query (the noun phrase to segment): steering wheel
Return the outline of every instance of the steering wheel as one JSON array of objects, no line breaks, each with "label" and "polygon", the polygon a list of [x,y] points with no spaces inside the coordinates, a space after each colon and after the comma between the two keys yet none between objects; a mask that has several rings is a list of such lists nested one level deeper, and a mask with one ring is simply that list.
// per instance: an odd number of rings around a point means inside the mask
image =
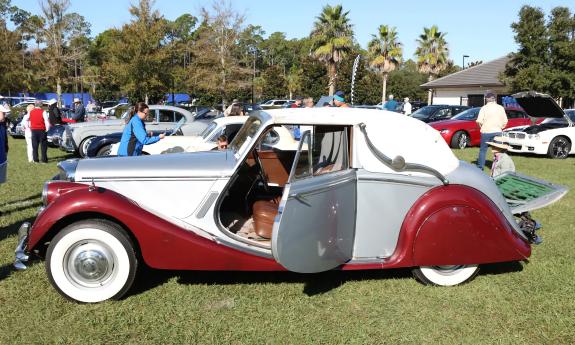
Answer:
[{"label": "steering wheel", "polygon": [[265,169],[264,171],[263,165],[260,159],[256,148],[254,148],[253,153],[254,159],[258,168],[258,174],[264,186],[265,193],[269,193],[269,188],[268,184],[267,177],[265,174]]}]

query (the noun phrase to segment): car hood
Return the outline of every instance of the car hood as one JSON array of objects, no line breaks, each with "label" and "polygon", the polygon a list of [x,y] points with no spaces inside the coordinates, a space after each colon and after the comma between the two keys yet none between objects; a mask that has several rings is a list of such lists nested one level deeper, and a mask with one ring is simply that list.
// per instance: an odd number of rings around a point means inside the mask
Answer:
[{"label": "car hood", "polygon": [[570,119],[552,97],[546,94],[530,91],[522,92],[512,95],[528,115],[532,117],[559,118],[565,118],[570,125],[571,121]]},{"label": "car hood", "polygon": [[72,123],[68,124],[69,127],[73,129],[90,126],[113,126],[124,125],[125,121],[121,119],[109,119],[107,120],[101,120],[82,122],[76,123]]},{"label": "car hood", "polygon": [[211,178],[226,177],[231,175],[237,161],[232,151],[212,151],[172,154],[166,155],[153,155],[130,157],[113,157],[102,159],[85,159],[78,161],[74,174],[75,181],[80,182],[119,180],[181,180],[201,178]]},{"label": "car hood", "polygon": [[543,124],[534,125],[515,130],[510,130],[510,132],[524,132],[528,134],[537,134],[544,131],[554,129],[560,128],[564,128],[569,126],[569,124],[565,123],[541,123]]}]

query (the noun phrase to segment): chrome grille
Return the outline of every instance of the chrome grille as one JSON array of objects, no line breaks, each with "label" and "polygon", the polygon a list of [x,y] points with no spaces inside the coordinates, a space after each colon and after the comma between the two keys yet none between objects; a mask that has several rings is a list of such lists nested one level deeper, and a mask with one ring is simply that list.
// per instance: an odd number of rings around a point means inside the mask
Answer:
[{"label": "chrome grille", "polygon": [[525,139],[526,135],[525,133],[517,133],[512,132],[508,133],[509,138],[518,139]]}]

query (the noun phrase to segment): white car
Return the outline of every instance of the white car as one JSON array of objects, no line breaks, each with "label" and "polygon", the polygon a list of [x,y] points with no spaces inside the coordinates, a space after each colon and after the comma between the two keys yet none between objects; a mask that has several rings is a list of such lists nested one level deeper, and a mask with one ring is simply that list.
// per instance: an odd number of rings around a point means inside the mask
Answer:
[{"label": "white car", "polygon": [[[218,137],[225,134],[230,144],[249,116],[233,116],[214,119],[199,136],[168,136],[156,143],[144,146],[142,153],[145,155],[150,155],[174,153],[204,151],[208,151],[217,148]],[[293,137],[289,130],[282,126],[276,128],[268,133],[266,139],[263,143],[270,147],[276,148],[281,150],[296,151],[299,143]],[[111,148],[110,155],[117,155],[117,153],[120,143],[116,143]]]},{"label": "white car", "polygon": [[572,145],[575,140],[575,109],[562,110],[554,100],[549,95],[533,92],[522,92],[513,96],[530,117],[547,117],[544,121],[539,124],[530,126],[511,128],[503,133],[511,147],[508,151],[516,153],[529,153],[548,156],[557,159],[565,159],[571,154],[575,154],[575,147]]},{"label": "white car", "polygon": [[284,105],[289,102],[293,102],[293,100],[289,100],[271,99],[273,100],[269,100],[260,104],[261,108],[266,109],[273,109],[280,108]]}]

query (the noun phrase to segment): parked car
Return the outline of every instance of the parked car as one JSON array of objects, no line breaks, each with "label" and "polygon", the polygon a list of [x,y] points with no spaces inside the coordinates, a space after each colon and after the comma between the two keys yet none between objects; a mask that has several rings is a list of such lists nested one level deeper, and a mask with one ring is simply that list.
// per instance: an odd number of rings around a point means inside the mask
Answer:
[{"label": "parked car", "polygon": [[275,109],[280,108],[286,103],[290,102],[294,102],[294,100],[288,100],[282,99],[284,100],[276,99],[272,99],[259,104],[262,109]]},{"label": "parked car", "polygon": [[[85,156],[91,141],[94,137],[122,131],[125,124],[125,119],[108,120],[78,123],[68,125],[65,130],[62,137],[60,146],[62,150],[72,153],[77,153],[81,158]],[[149,119],[146,120],[146,128],[150,131],[166,131],[172,129],[179,120],[184,117],[185,121],[181,131],[186,135],[197,135],[203,131],[208,124],[210,120],[196,120],[192,113],[182,108],[170,106],[158,105],[151,105]]]},{"label": "parked car", "polygon": [[470,108],[467,106],[441,105],[430,105],[421,108],[413,112],[410,116],[426,123],[449,119],[459,113]]},{"label": "parked car", "polygon": [[[126,102],[114,102],[108,101],[110,102],[104,102],[102,106],[102,110],[101,111],[108,116],[116,116],[116,109],[123,109],[129,107],[130,104]],[[103,106],[105,105],[110,105],[111,106]],[[112,105],[109,104],[114,104]]]},{"label": "parked car", "polygon": [[[231,142],[247,118],[244,116],[234,116],[232,117],[221,117],[214,120],[209,124],[199,136],[182,136],[182,132],[177,126],[164,139],[151,145],[145,145],[143,149],[143,154],[157,154],[168,153],[189,152],[207,150],[211,150],[217,146],[217,139],[220,135],[224,134],[228,137],[228,141]],[[88,149],[87,157],[94,157],[101,156],[116,155],[121,137],[122,133],[120,132],[102,136],[96,137],[91,143]],[[153,135],[158,135],[154,132]]]},{"label": "parked car", "polygon": [[[448,120],[444,120],[431,123],[430,126],[439,131],[443,138],[450,147],[462,149],[469,146],[480,146],[481,137],[480,128],[476,122],[481,107],[476,107],[465,110]],[[508,120],[508,122],[505,128],[530,125],[532,120],[525,112],[519,109],[510,109],[505,109]]]},{"label": "parked car", "polygon": [[[530,255],[532,229],[517,221],[512,208],[494,181],[471,164],[458,160],[436,131],[422,122],[403,115],[391,113],[384,117],[379,110],[344,108],[262,110],[249,117],[227,150],[100,159],[69,160],[59,163],[60,175],[45,184],[42,195],[43,206],[33,225],[24,222],[19,230],[15,267],[24,269],[28,255],[45,256],[48,279],[59,293],[72,300],[89,303],[119,298],[130,289],[141,262],[154,269],[195,270],[290,271],[308,273],[337,270],[412,268],[417,279],[427,284],[450,286],[467,282],[476,275],[480,264],[526,260]],[[309,128],[303,134],[297,150],[270,149],[265,143],[271,132],[282,126],[294,124]],[[542,207],[562,197],[567,190],[547,183],[552,195],[539,198],[536,207]],[[523,201],[519,207],[523,211],[535,206]]]},{"label": "parked car", "polygon": [[541,155],[546,155],[551,158],[564,159],[575,152],[575,147],[572,145],[575,140],[575,109],[562,110],[552,97],[545,94],[531,91],[529,92],[524,92],[513,95],[522,108],[531,116],[546,117],[541,123],[531,126],[527,126],[520,128],[511,128],[503,133],[508,140],[510,147],[509,152],[522,153],[529,153]]}]

